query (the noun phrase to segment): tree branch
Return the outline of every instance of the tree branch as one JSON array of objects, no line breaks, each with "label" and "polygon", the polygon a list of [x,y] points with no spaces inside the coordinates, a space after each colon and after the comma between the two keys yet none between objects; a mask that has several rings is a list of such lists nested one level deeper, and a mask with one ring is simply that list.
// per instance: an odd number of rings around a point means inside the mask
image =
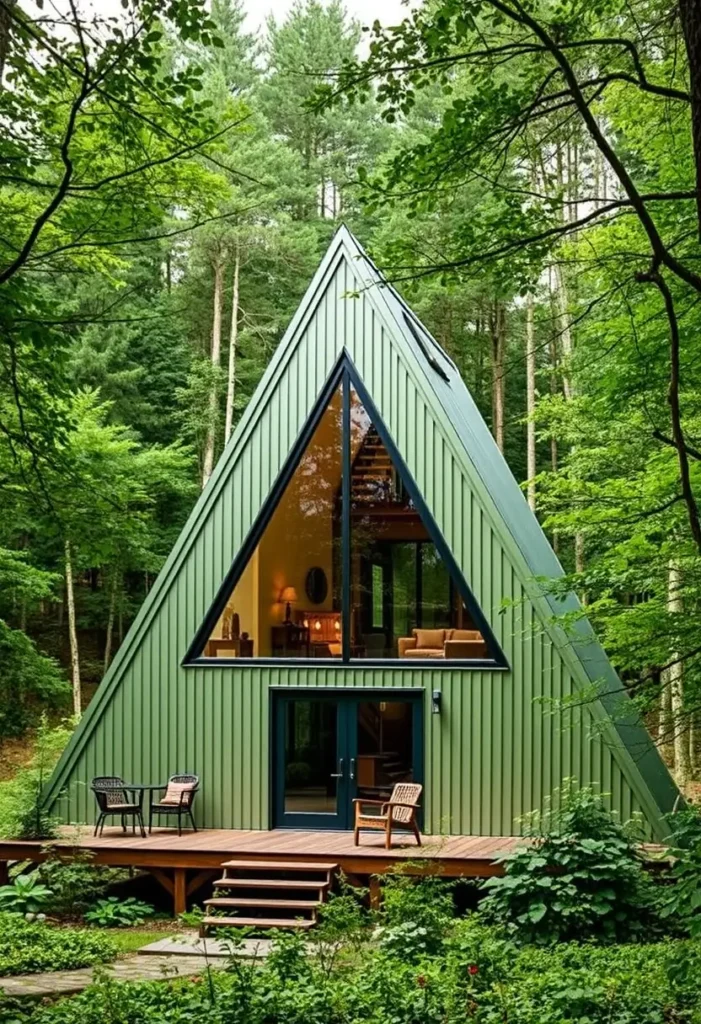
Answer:
[{"label": "tree branch", "polygon": [[0,273],[0,284],[5,283],[24,266],[42,229],[64,200],[69,188],[73,173],[73,165],[70,155],[70,146],[75,130],[78,113],[90,93],[90,87],[87,70],[83,77],[81,87],[71,106],[68,121],[61,146],[60,153],[64,168],[64,174],[51,200],[35,221],[24,244],[16,258]]},{"label": "tree branch", "polygon": [[511,0],[513,7],[505,0],[486,0],[490,5],[516,24],[528,27],[544,45],[560,68],[564,79],[570,90],[576,107],[592,139],[610,166],[623,187],[647,235],[657,265],[664,265],[678,277],[697,291],[701,292],[701,277],[683,264],[673,256],[661,238],[654,220],[650,214],[627,169],[603,133],[582,91],[574,69],[562,49],[555,41],[540,21],[525,10],[520,0]]},{"label": "tree branch", "polygon": [[688,454],[683,429],[680,405],[680,342],[679,327],[672,294],[667,283],[657,267],[654,263],[649,271],[637,275],[639,281],[651,283],[657,287],[663,299],[669,325],[670,351],[670,377],[668,391],[668,400],[670,407],[673,442],[676,449],[679,465],[681,489],[687,508],[691,533],[698,550],[701,552],[701,521],[691,482]]}]

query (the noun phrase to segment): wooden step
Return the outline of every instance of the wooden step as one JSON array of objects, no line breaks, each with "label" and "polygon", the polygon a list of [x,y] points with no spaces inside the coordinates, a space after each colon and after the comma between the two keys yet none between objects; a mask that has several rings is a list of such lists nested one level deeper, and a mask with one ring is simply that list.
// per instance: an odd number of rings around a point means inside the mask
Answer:
[{"label": "wooden step", "polygon": [[294,900],[247,898],[212,898],[204,901],[204,905],[208,907],[216,907],[237,906],[286,909],[315,910],[321,906],[321,900]]},{"label": "wooden step", "polygon": [[[201,922],[200,934],[205,935],[209,929],[251,927],[255,928],[306,929],[313,927],[316,922],[318,909],[325,900],[339,865],[326,861],[318,862],[302,861],[297,863],[285,860],[252,860],[234,859],[222,863],[223,876],[213,882],[214,897],[203,902],[208,912]],[[233,912],[238,908],[249,908],[248,913],[258,910],[271,915],[263,917],[237,916],[214,916],[213,911]],[[274,917],[276,913],[296,914],[300,916]],[[242,890],[253,894],[239,897],[236,892]],[[284,873],[288,877],[265,877],[271,873],[275,876]],[[297,893],[288,899],[287,892]],[[309,875],[324,876],[315,879]],[[307,892],[311,898],[302,898]],[[266,899],[266,890],[271,894]]]},{"label": "wooden step", "polygon": [[255,869],[263,872],[267,870],[283,871],[312,871],[329,872],[337,870],[338,866],[336,863],[329,863],[325,862],[319,863],[310,862],[274,861],[231,860],[222,863],[220,866],[225,869]]},{"label": "wooden step", "polygon": [[207,916],[202,919],[201,925],[205,927],[244,927],[267,928],[278,928],[283,929],[290,928],[309,929],[317,922],[309,919],[267,918],[225,917]]},{"label": "wooden step", "polygon": [[280,879],[248,878],[235,878],[225,877],[214,881],[214,887],[265,888],[275,888],[313,890],[321,891],[328,889],[331,884],[327,881],[318,881],[303,879],[296,880]]}]

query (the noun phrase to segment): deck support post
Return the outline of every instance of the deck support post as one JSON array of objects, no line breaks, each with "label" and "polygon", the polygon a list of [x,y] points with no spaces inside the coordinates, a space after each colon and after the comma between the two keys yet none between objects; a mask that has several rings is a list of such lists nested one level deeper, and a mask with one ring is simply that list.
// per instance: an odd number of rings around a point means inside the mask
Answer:
[{"label": "deck support post", "polygon": [[377,875],[370,876],[369,885],[369,900],[371,910],[379,910],[381,902],[381,886],[380,879]]},{"label": "deck support post", "polygon": [[174,887],[173,891],[174,913],[174,917],[185,912],[187,908],[187,872],[185,868],[174,868]]},{"label": "deck support post", "polygon": [[2,860],[0,863],[0,886],[7,885],[9,882],[8,861]]}]

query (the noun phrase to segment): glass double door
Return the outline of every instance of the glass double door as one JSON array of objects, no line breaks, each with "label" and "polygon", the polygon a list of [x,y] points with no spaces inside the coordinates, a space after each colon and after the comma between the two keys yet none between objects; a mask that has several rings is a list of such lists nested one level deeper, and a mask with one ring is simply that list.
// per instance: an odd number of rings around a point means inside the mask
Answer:
[{"label": "glass double door", "polygon": [[275,694],[273,762],[274,796],[274,827],[346,830],[353,826],[353,799],[386,800],[396,782],[423,781],[422,704],[420,695],[362,694],[312,694],[308,692]]}]

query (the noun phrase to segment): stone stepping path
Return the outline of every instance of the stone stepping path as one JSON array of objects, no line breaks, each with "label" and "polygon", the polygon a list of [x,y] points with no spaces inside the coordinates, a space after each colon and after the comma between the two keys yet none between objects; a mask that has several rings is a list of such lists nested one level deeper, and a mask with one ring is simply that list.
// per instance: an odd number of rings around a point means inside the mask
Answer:
[{"label": "stone stepping path", "polygon": [[[143,947],[138,950],[139,955],[153,955],[175,957],[191,957],[196,956],[214,959],[226,958],[231,955],[230,944],[225,941],[209,937],[203,938],[194,937],[188,938],[169,937],[157,941]],[[266,957],[272,946],[272,940],[261,938],[244,939],[237,948],[237,955],[245,958]]]},{"label": "stone stepping path", "polygon": [[[207,966],[203,955],[186,955],[175,957],[168,955],[139,956],[138,954],[105,966],[112,977],[119,981],[171,980],[177,977],[192,976],[201,973]],[[92,983],[94,967],[88,967],[83,969],[0,978],[0,988],[6,995],[15,997],[65,995],[80,992]],[[225,965],[221,959],[210,964],[213,969],[220,969]]]},{"label": "stone stepping path", "polygon": [[[230,952],[229,945],[225,941],[208,938],[203,939],[192,935],[185,937],[167,937],[143,947],[135,954],[105,966],[115,980],[127,982],[165,980],[198,975],[206,969],[208,960],[211,969],[222,969]],[[83,990],[92,983],[94,967],[87,967],[82,969],[22,975],[0,978],[0,990],[10,997],[45,997],[74,994]],[[270,939],[245,939],[237,949],[237,954],[245,958],[265,957],[273,944]]]}]

